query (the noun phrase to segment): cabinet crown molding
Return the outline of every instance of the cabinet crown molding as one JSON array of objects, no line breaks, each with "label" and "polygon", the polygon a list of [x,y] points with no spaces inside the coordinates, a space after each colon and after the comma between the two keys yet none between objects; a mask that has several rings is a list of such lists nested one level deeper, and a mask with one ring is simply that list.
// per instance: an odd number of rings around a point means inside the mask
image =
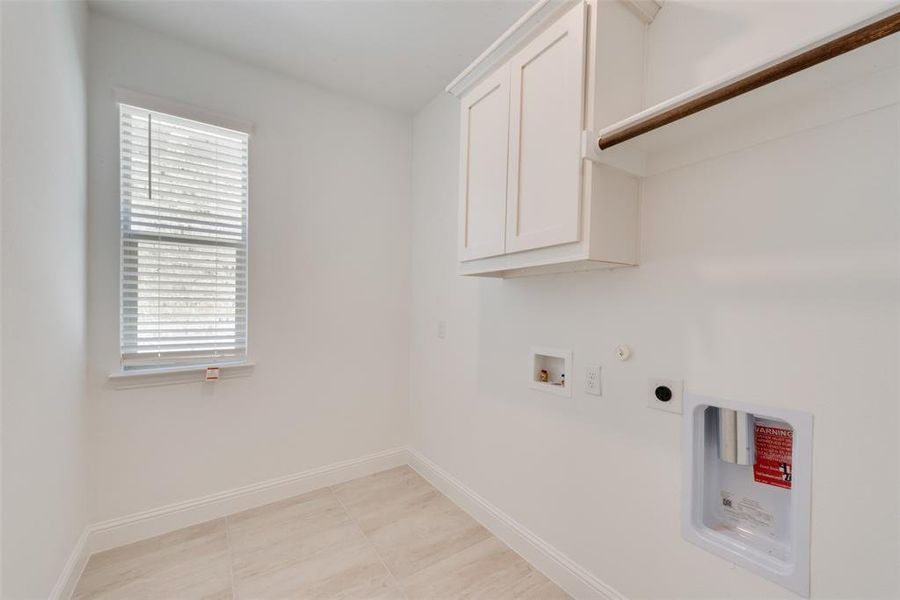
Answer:
[{"label": "cabinet crown molding", "polygon": [[657,14],[662,7],[663,0],[620,0],[639,18],[646,24],[651,24]]},{"label": "cabinet crown molding", "polygon": [[[488,73],[509,57],[514,50],[569,8],[580,2],[586,2],[586,0],[538,0],[534,6],[530,9],[454,79],[446,86],[445,91],[459,98],[468,91]],[[663,0],[616,0],[629,7],[636,17],[649,24],[660,10]]]},{"label": "cabinet crown molding", "polygon": [[552,21],[568,8],[585,0],[540,0],[531,8],[454,79],[444,90],[456,97],[460,97],[475,85],[486,74],[491,71],[508,57],[512,51],[539,30],[547,23]]}]

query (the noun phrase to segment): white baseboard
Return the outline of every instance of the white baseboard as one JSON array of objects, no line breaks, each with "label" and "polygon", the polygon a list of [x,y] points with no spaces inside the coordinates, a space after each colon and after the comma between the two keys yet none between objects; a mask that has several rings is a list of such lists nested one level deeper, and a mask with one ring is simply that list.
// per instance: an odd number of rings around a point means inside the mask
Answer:
[{"label": "white baseboard", "polygon": [[90,525],[85,530],[77,542],[50,596],[51,600],[68,600],[91,554],[152,537],[258,506],[295,496],[402,465],[408,464],[495,535],[575,598],[594,598],[602,600],[626,600],[622,595],[415,450],[410,448],[396,448],[290,475]]},{"label": "white baseboard", "polygon": [[90,549],[92,553],[98,552],[225,516],[237,512],[295,496],[408,463],[406,448],[396,448],[250,485],[102,522],[90,526]]},{"label": "white baseboard", "polygon": [[51,595],[52,600],[64,600],[69,599],[90,556],[94,553],[142,540],[245,510],[402,465],[408,464],[408,451],[404,448],[395,448],[357,458],[254,484],[90,525],[79,539]]},{"label": "white baseboard", "polygon": [[68,600],[72,595],[77,583],[90,555],[88,548],[89,528],[85,528],[79,537],[60,575],[49,596],[49,600]]},{"label": "white baseboard", "polygon": [[486,500],[411,447],[408,451],[410,466],[516,552],[575,598],[594,598],[604,600],[626,600],[625,597],[498,508]]}]

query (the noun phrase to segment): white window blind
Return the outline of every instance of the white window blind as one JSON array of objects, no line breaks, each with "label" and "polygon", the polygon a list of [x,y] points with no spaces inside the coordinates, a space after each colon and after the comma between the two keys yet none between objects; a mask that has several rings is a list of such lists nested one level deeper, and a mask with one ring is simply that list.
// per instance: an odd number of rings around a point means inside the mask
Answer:
[{"label": "white window blind", "polygon": [[121,312],[120,335],[122,366],[126,369],[173,366],[220,364],[247,359],[248,135],[242,133],[120,103],[121,247]]}]

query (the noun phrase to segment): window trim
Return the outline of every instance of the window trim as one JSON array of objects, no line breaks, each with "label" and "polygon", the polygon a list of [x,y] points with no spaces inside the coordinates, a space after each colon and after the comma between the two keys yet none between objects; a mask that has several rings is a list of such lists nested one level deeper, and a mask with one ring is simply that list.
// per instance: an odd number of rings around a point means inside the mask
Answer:
[{"label": "window trim", "polygon": [[[171,383],[195,383],[204,381],[203,377],[197,376],[206,371],[206,366],[172,366],[152,368],[124,370],[120,368],[108,374],[107,379],[114,388],[131,388],[170,384]],[[210,365],[221,369],[221,380],[249,376],[255,370],[256,363],[248,360]]]},{"label": "window trim", "polygon": [[[246,353],[242,360],[226,360],[204,364],[169,365],[141,368],[125,368],[121,356],[121,313],[123,304],[122,285],[124,273],[121,261],[124,250],[124,241],[120,226],[119,239],[118,294],[118,324],[117,333],[118,359],[116,369],[108,374],[108,380],[117,387],[141,387],[148,385],[195,382],[199,379],[193,374],[207,371],[207,367],[218,367],[222,369],[223,379],[249,375],[257,364],[249,357],[249,345],[246,346]],[[246,134],[248,138],[247,143],[248,171],[247,175],[248,195],[250,182],[250,147],[254,126],[252,122],[160,97],[123,88],[113,88],[115,112],[117,120],[116,133],[116,157],[117,165],[121,160],[120,132],[118,124],[120,105],[124,104],[189,120]],[[249,236],[249,215],[248,211],[246,256],[249,288],[249,263],[250,259]],[[119,175],[117,187],[118,192],[116,205],[121,212],[122,179]],[[250,316],[248,311],[246,317],[248,334]]]},{"label": "window trim", "polygon": [[122,88],[113,88],[115,104],[124,104],[142,108],[146,110],[168,114],[177,117],[236,131],[252,137],[254,126],[252,122],[228,115],[214,112],[194,106],[165,98],[142,93]]}]

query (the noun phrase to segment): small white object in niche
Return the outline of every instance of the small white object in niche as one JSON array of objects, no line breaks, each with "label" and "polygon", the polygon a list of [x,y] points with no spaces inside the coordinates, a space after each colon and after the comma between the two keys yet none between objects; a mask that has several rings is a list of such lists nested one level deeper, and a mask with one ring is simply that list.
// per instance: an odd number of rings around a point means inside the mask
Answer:
[{"label": "small white object in niche", "polygon": [[567,397],[572,397],[571,384],[572,354],[570,350],[541,347],[531,347],[529,355],[529,387],[534,389]]}]

